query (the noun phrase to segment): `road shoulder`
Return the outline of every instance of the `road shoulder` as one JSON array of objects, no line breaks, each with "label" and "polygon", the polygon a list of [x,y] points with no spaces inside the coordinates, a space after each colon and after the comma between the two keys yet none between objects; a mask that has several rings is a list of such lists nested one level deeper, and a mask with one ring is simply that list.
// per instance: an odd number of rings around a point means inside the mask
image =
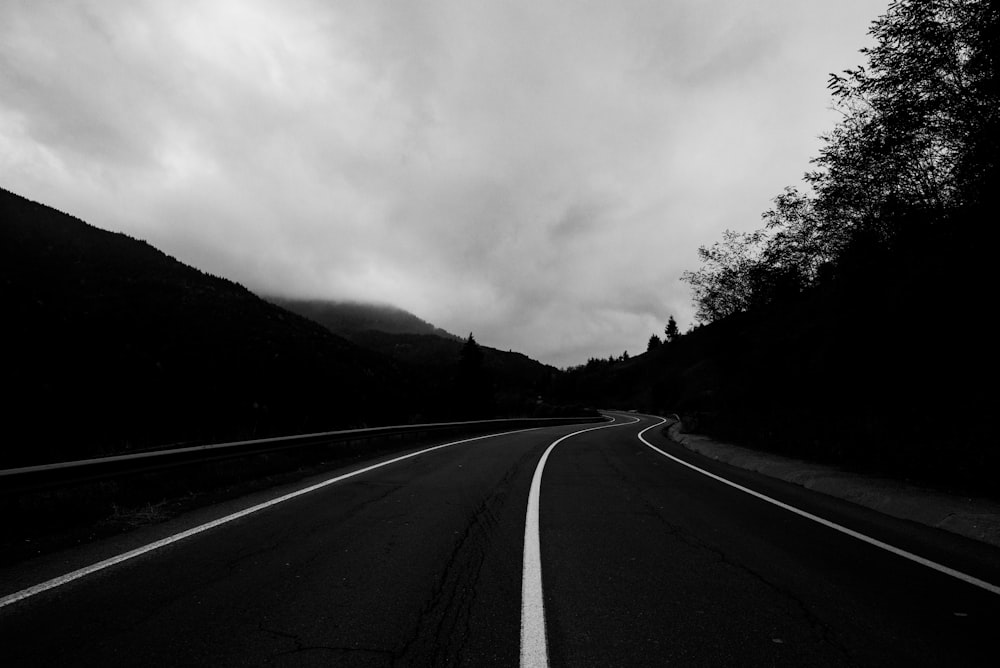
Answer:
[{"label": "road shoulder", "polygon": [[779,479],[859,505],[896,518],[913,521],[995,546],[1000,548],[1000,503],[987,499],[953,495],[891,479],[848,472],[831,466],[817,464],[716,441],[702,435],[683,433],[679,422],[674,422],[664,431],[668,438],[695,453],[726,464]]}]

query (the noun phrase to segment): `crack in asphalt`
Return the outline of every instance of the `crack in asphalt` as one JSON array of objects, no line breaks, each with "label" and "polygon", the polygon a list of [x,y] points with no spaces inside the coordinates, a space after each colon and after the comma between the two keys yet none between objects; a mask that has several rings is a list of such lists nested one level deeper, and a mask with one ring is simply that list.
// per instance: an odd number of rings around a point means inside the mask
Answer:
[{"label": "crack in asphalt", "polygon": [[469,516],[462,531],[458,535],[444,564],[430,597],[420,612],[412,634],[395,657],[394,665],[435,666],[456,666],[462,663],[461,657],[471,630],[471,612],[477,596],[476,588],[485,559],[490,550],[493,531],[498,525],[497,512],[507,501],[513,481],[520,469],[523,460],[518,460],[504,475],[491,491],[476,507]]}]

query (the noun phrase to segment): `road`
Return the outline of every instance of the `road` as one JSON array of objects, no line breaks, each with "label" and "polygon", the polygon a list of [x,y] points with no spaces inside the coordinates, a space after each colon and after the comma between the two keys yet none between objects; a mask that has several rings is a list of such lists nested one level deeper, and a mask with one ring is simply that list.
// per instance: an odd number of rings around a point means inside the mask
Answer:
[{"label": "road", "polygon": [[[651,417],[620,415],[613,425],[544,428],[471,440],[399,460],[314,489],[0,608],[3,666],[518,666],[533,625],[541,623],[542,655],[527,656],[553,666],[770,665],[803,666],[995,666],[1000,595],[836,530],[680,464],[664,452],[768,497],[987,583],[1000,583],[1000,550],[885,516],[775,480],[711,462],[669,443]],[[524,557],[532,541],[530,492],[540,461],[547,452],[537,491],[537,564]],[[522,587],[536,566],[542,598],[537,610],[523,604]],[[232,512],[220,507],[151,531],[155,534]],[[0,596],[11,594],[24,573],[0,573]],[[88,557],[70,553],[61,558],[69,571]],[[362,467],[326,473],[327,481]]]}]

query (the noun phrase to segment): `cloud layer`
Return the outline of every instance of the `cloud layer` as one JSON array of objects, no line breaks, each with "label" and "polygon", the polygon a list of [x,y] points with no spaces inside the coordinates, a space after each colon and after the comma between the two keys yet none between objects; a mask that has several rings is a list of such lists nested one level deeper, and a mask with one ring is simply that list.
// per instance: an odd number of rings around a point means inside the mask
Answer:
[{"label": "cloud layer", "polygon": [[318,0],[1,2],[0,16],[0,185],[82,217],[93,224],[144,238],[185,262],[244,283],[260,293],[383,301],[399,305],[447,329],[561,365],[585,362],[587,357],[640,351],[672,313],[685,327],[694,312],[680,273],[697,265],[696,247],[717,240],[724,228],[754,229],[770,198],[798,178],[834,120],[825,89],[826,73],[858,64],[868,25],[888,4],[872,0],[741,2],[737,0],[580,2],[537,0],[332,3]]}]

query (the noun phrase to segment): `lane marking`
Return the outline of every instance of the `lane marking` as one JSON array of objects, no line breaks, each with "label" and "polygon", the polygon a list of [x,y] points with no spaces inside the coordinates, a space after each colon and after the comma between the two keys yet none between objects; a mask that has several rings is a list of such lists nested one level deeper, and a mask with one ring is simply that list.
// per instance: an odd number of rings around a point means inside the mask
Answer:
[{"label": "lane marking", "polygon": [[538,427],[528,428],[468,438],[427,448],[355,470],[295,491],[178,533],[168,537],[65,574],[0,598],[0,608],[89,575],[123,562],[235,520],[361,474],[411,458],[444,448],[483,439],[536,430]]},{"label": "lane marking", "polygon": [[989,592],[1000,595],[1000,587],[980,579],[879,540],[780,501],[700,468],[666,452],[650,443],[642,436],[648,431],[665,423],[667,418],[661,418],[661,421],[639,432],[638,437],[645,445],[662,455],[686,467],[738,490],[805,518],[886,551],[967,583]]},{"label": "lane marking", "polygon": [[543,470],[550,453],[560,443],[574,436],[592,431],[614,427],[626,426],[641,421],[636,417],[633,422],[619,423],[617,418],[612,417],[612,422],[596,427],[588,428],[568,434],[551,443],[544,452],[537,465],[531,482],[526,513],[523,558],[520,652],[520,668],[547,668],[548,664],[542,581],[539,528],[540,489]]}]

